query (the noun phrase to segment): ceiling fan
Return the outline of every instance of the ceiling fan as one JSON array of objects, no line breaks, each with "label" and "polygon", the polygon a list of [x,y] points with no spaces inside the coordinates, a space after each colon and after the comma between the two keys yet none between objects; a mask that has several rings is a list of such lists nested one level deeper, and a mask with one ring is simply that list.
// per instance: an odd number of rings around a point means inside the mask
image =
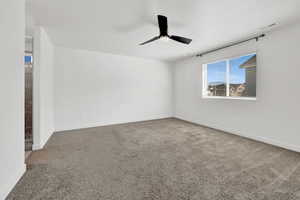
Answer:
[{"label": "ceiling fan", "polygon": [[141,45],[143,45],[154,41],[160,39],[168,40],[171,39],[175,41],[183,43],[188,45],[189,44],[191,43],[192,39],[187,38],[179,36],[173,35],[170,36],[168,33],[168,22],[167,17],[162,15],[158,15],[158,23],[160,32],[159,36],[157,36],[147,41],[140,44]]}]

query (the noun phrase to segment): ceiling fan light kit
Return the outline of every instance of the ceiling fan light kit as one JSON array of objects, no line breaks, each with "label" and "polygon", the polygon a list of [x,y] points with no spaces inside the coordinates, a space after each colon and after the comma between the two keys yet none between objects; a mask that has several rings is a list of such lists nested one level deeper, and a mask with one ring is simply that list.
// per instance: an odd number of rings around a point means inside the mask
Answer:
[{"label": "ceiling fan light kit", "polygon": [[192,39],[187,38],[179,36],[173,35],[170,36],[168,33],[168,21],[167,17],[162,15],[158,15],[158,26],[159,24],[160,35],[153,38],[147,41],[140,44],[141,45],[143,45],[152,42],[156,40],[161,39],[165,41],[173,40],[177,42],[184,43],[182,44],[187,44],[187,45],[191,43]]}]

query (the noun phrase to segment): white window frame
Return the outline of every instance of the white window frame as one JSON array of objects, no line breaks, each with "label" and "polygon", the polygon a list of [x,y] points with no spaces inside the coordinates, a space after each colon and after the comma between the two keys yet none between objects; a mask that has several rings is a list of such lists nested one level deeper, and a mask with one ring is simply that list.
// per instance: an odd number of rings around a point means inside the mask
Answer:
[{"label": "white window frame", "polygon": [[[229,96],[230,92],[230,66],[229,61],[235,59],[245,56],[251,55],[255,54],[257,57],[257,53],[256,52],[252,52],[252,53],[243,54],[238,56],[230,57],[229,57],[211,62],[203,64],[202,67],[202,78],[203,82],[202,86],[202,98],[205,99],[224,99],[243,100],[249,100],[253,101],[257,100],[257,97],[233,97]],[[208,87],[207,80],[207,65],[216,63],[220,62],[223,62],[226,61],[226,96],[208,96],[207,93],[207,85]]]}]

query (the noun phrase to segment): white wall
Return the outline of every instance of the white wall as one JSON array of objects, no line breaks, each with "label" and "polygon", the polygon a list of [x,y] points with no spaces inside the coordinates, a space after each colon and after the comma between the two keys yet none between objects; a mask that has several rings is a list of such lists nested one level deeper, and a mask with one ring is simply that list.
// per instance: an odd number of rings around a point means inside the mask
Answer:
[{"label": "white wall", "polygon": [[35,150],[43,148],[43,147],[54,131],[54,89],[53,91],[54,84],[53,80],[54,70],[53,61],[54,63],[54,47],[45,30],[41,27],[37,27],[35,31],[34,38],[34,55],[33,78],[34,83],[33,94],[33,145],[33,149]]},{"label": "white wall", "polygon": [[172,116],[172,104],[171,100],[172,86],[172,75],[170,67],[165,63],[157,61],[131,57],[121,56],[83,50],[77,50],[59,47],[55,49],[55,131],[74,129],[119,123],[163,118]]},{"label": "white wall", "polygon": [[0,43],[0,48],[1,62],[0,67],[1,71],[0,76],[0,155],[0,200],[4,199],[25,171],[24,156],[24,65],[23,61],[24,49],[25,25],[24,6],[25,2],[21,0],[2,0],[0,3],[0,28],[1,32]]},{"label": "white wall", "polygon": [[[189,121],[241,135],[295,150],[300,151],[300,136],[299,132],[300,112],[300,81],[299,77],[300,71],[300,24],[282,28],[272,33],[258,43],[252,42],[198,58],[193,58],[181,61],[174,64],[174,112],[176,117]],[[257,51],[258,62],[257,73],[257,101],[234,100],[206,99],[201,99],[202,87],[202,64],[228,57],[245,54],[253,51]]]}]

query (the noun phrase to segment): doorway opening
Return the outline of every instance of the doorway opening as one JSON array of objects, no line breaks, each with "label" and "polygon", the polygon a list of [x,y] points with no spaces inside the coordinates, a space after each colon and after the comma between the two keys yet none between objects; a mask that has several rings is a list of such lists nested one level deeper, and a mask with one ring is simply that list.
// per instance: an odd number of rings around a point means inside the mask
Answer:
[{"label": "doorway opening", "polygon": [[33,139],[33,38],[28,36],[26,36],[25,41],[25,54],[24,58],[25,68],[25,153],[25,157],[29,156],[30,152],[32,151]]}]

